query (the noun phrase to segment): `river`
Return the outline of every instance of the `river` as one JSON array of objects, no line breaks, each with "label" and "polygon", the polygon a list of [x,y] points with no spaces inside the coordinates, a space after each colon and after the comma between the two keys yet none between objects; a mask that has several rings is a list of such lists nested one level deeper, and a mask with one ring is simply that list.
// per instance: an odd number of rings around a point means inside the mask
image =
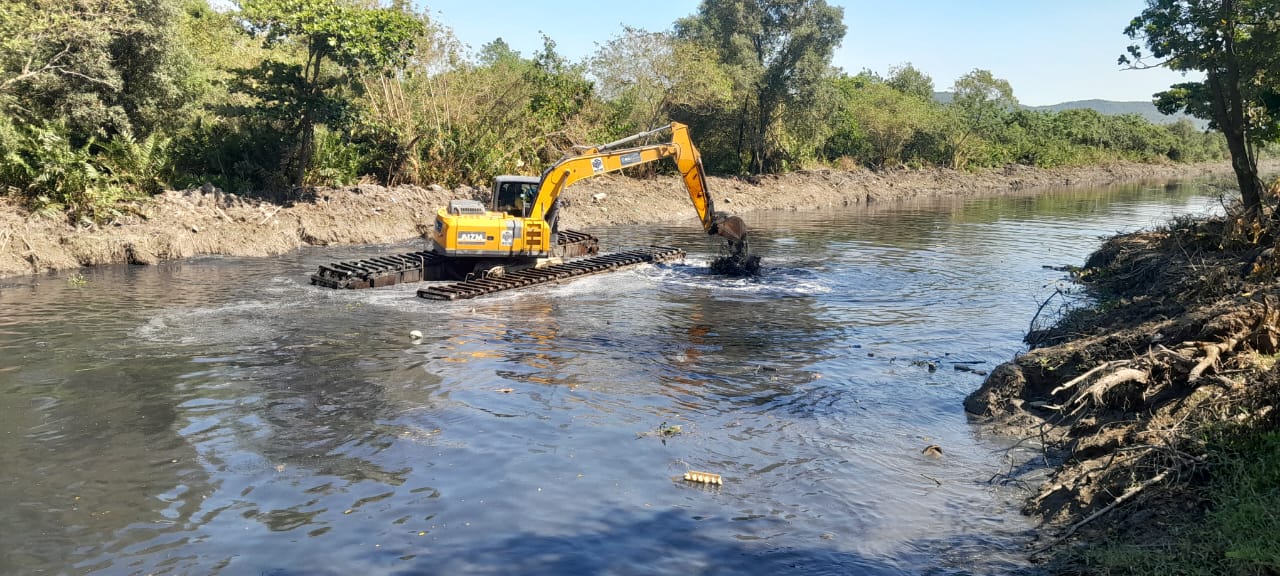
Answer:
[{"label": "river", "polygon": [[[67,274],[0,280],[0,574],[100,573],[105,574],[993,574],[1025,570],[1021,549],[1033,524],[1018,513],[1025,491],[1002,475],[1031,454],[1009,452],[1013,439],[985,436],[964,415],[961,402],[993,367],[1024,349],[1021,339],[1040,302],[1065,283],[1063,275],[1044,266],[1079,265],[1105,235],[1153,227],[1174,215],[1218,208],[1210,189],[1193,183],[1059,191],[1024,197],[930,200],[817,212],[768,212],[748,215],[754,251],[764,257],[765,275],[751,280],[715,278],[706,273],[716,245],[688,224],[598,230],[606,249],[654,243],[687,248],[685,263],[646,267],[452,304],[417,300],[414,286],[337,292],[309,286],[306,278],[321,263],[418,248],[419,244],[306,249],[273,259],[201,258],[148,267],[109,266]],[[723,486],[695,485],[679,478],[690,469],[723,475]],[[934,444],[942,456],[921,453]]]}]

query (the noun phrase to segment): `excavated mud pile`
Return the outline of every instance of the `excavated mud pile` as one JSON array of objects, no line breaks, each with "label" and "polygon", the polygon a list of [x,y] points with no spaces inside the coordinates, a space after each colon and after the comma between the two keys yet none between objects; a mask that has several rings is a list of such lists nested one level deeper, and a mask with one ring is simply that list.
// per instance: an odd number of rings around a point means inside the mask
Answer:
[{"label": "excavated mud pile", "polygon": [[1180,221],[1161,231],[1124,235],[1108,241],[1076,276],[1097,300],[1096,306],[1070,312],[1053,327],[1028,334],[1033,350],[997,368],[965,402],[966,409],[998,432],[1021,435],[1034,444],[1043,445],[1046,462],[1059,465],[1024,510],[1045,520],[1054,537],[1043,543],[1043,551],[1079,534],[1166,530],[1165,517],[1203,513],[1204,503],[1195,500],[1189,487],[1208,478],[1214,469],[1204,450],[1209,432],[1231,427],[1275,427],[1278,423],[1275,405],[1280,398],[1280,370],[1275,367],[1280,345],[1280,261],[1274,247],[1280,237],[1280,225],[1246,226],[1243,219],[1233,217],[1200,222]]},{"label": "excavated mud pile", "polygon": [[710,269],[713,274],[738,277],[759,275],[761,271],[761,259],[759,255],[741,254],[727,254],[718,257],[711,262]]}]

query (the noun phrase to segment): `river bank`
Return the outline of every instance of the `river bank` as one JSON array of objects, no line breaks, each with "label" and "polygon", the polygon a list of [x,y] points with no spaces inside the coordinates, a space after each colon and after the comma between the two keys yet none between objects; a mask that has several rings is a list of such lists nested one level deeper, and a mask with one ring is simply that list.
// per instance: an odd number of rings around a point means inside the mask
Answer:
[{"label": "river bank", "polygon": [[[1023,509],[1044,524],[1035,556],[1049,561],[1053,573],[1110,574],[1273,574],[1280,566],[1280,521],[1273,511],[1280,506],[1280,416],[1275,409],[1280,390],[1280,258],[1274,247],[1280,238],[1280,225],[1273,218],[1258,226],[1231,212],[1225,216],[1205,219],[1179,218],[1158,229],[1112,237],[1073,274],[1086,291],[1046,302],[1041,311],[1062,313],[1053,325],[1032,330],[1026,339],[1032,350],[996,368],[964,405],[992,433],[1019,436],[1044,451],[1026,470],[1049,464],[1052,471]],[[1006,481],[1019,482],[1013,471]]]},{"label": "river bank", "polygon": [[[488,190],[473,188],[355,186],[309,190],[291,202],[276,203],[225,193],[206,185],[203,189],[170,191],[123,206],[119,216],[103,225],[75,226],[60,218],[32,214],[8,198],[0,198],[0,277],[36,274],[79,267],[121,263],[146,264],[201,255],[269,256],[308,246],[397,242],[419,237],[431,226],[435,210],[455,197],[487,200]],[[738,214],[760,210],[811,210],[924,197],[995,195],[1066,186],[1099,185],[1128,180],[1185,178],[1230,172],[1229,164],[1118,164],[1052,169],[1011,166],[997,170],[962,172],[942,169],[898,170],[886,172],[815,170],[749,179],[711,177],[708,184],[719,210]],[[609,175],[577,184],[562,195],[565,227],[588,230],[597,226],[649,223],[685,219],[696,225],[696,217],[679,180],[671,175],[642,180]]]}]

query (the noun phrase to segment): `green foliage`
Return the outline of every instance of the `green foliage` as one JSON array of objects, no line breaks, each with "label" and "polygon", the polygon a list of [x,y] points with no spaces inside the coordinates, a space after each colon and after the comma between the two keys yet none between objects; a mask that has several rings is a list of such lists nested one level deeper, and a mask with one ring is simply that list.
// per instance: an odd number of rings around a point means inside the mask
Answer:
[{"label": "green foliage", "polygon": [[[676,21],[677,37],[696,42],[715,51],[733,84],[732,101],[740,104],[703,118],[677,118],[699,128],[712,124],[720,130],[730,129],[738,133],[732,159],[738,168],[754,173],[771,172],[786,168],[800,157],[820,147],[820,143],[810,142],[801,150],[786,146],[788,131],[802,126],[797,123],[810,120],[809,115],[793,113],[813,106],[820,101],[833,53],[845,33],[842,8],[832,7],[823,0],[703,0],[695,15]],[[722,161],[714,163],[729,168],[732,164]]]},{"label": "green foliage", "polygon": [[1244,437],[1220,442],[1209,451],[1215,462],[1211,482],[1201,495],[1211,506],[1202,522],[1186,522],[1188,527],[1174,532],[1168,545],[1160,548],[1140,547],[1122,541],[1101,549],[1083,551],[1076,560],[1087,573],[1115,575],[1163,575],[1274,574],[1280,571],[1280,517],[1275,513],[1280,507],[1280,432],[1248,432]]},{"label": "green foliage", "polygon": [[831,116],[835,130],[822,149],[828,160],[843,159],[874,168],[908,165],[939,165],[962,169],[1003,166],[1012,163],[1048,167],[1083,164],[1122,159],[1151,162],[1219,160],[1226,154],[1221,135],[1201,133],[1188,121],[1166,126],[1155,125],[1136,115],[1107,116],[1092,110],[1037,111],[1016,108],[1010,86],[986,71],[976,71],[957,82],[957,97],[947,104],[921,98],[925,84],[909,93],[901,90],[902,83],[892,84],[900,71],[886,79],[866,70],[855,76],[838,76],[829,81],[841,95],[839,110]]},{"label": "green foliage", "polygon": [[163,136],[156,131],[139,141],[128,133],[122,134],[102,145],[102,150],[98,157],[98,161],[111,172],[115,182],[137,193],[156,194],[167,188],[172,178],[173,163],[171,153],[172,139]]},{"label": "green foliage", "polygon": [[170,128],[182,115],[189,94],[184,80],[192,60],[181,46],[177,32],[182,13],[180,0],[1,0],[0,5],[0,94],[7,95],[24,110],[25,120],[37,123],[56,120],[64,123],[74,143],[81,144],[93,137],[111,137],[120,133],[149,134],[153,130]]},{"label": "green foliage", "polygon": [[918,99],[928,101],[933,100],[934,84],[931,77],[914,67],[909,62],[889,70],[889,76],[886,82],[888,86],[906,95],[913,96]]},{"label": "green foliage", "polygon": [[302,185],[321,185],[338,186],[351,184],[359,180],[362,173],[363,163],[367,155],[359,146],[353,145],[342,134],[323,127],[317,127],[315,150]]},{"label": "green foliage", "polygon": [[290,184],[303,184],[316,149],[316,127],[323,126],[337,130],[345,129],[354,113],[351,89],[359,86],[358,80],[362,74],[384,74],[403,67],[408,63],[417,39],[424,31],[423,19],[402,10],[370,8],[355,0],[243,0],[241,15],[252,29],[264,39],[266,48],[281,48],[281,53],[241,71],[238,89],[256,100],[255,112],[267,119],[268,126],[279,135],[280,146],[268,151],[271,158],[277,159]]},{"label": "green foliage", "polygon": [[601,47],[589,61],[599,96],[607,102],[610,119],[610,135],[618,137],[656,127],[668,121],[673,114],[694,115],[713,113],[730,105],[732,84],[726,72],[719,66],[715,52],[702,45],[664,33],[649,32],[625,26],[622,34]]},{"label": "green foliage", "polygon": [[[1140,43],[1128,47],[1128,54],[1120,57],[1119,64],[1138,68],[1162,66],[1181,71],[1199,71],[1205,74],[1205,81],[1180,83],[1156,95],[1157,106],[1164,114],[1184,109],[1190,115],[1211,120],[1211,126],[1223,132],[1230,152],[1245,208],[1254,215],[1260,213],[1263,186],[1257,171],[1257,146],[1280,138],[1280,57],[1280,14],[1273,0],[1148,0],[1147,8],[1129,24],[1124,33]],[[1146,58],[1156,58],[1156,63],[1148,63]]]},{"label": "green foliage", "polygon": [[[496,173],[536,174],[575,145],[600,143],[676,120],[689,124],[710,170],[731,173],[775,172],[832,162],[877,167],[941,165],[967,169],[1016,163],[1055,166],[1119,159],[1193,161],[1222,158],[1226,141],[1186,123],[1158,127],[1132,117],[1106,116],[1085,110],[1054,114],[1019,110],[1008,83],[980,69],[957,81],[952,104],[934,102],[932,79],[908,63],[879,74],[844,75],[829,65],[844,32],[843,11],[820,0],[705,0],[671,32],[654,33],[627,27],[584,62],[571,62],[558,53],[551,37],[531,56],[520,55],[499,37],[471,55],[449,31],[399,0],[243,0],[238,11],[214,11],[207,0],[0,0],[0,187],[38,209],[67,211],[73,220],[108,220],[117,199],[209,182],[236,192],[288,197],[294,186],[344,184],[371,177],[385,183],[488,184]],[[1260,136],[1280,99],[1267,100],[1274,67],[1255,65],[1249,112]],[[1181,85],[1168,92],[1162,107],[1189,107],[1208,115],[1213,94],[1203,86]],[[1258,45],[1268,33],[1239,40]]]},{"label": "green foliage", "polygon": [[905,93],[887,83],[845,77],[834,80],[844,103],[839,118],[843,121],[824,152],[830,155],[856,157],[872,167],[896,167],[906,160],[903,155],[908,145],[921,132],[936,124],[937,105],[913,93]]},{"label": "green foliage", "polygon": [[130,194],[124,183],[101,163],[101,158],[93,152],[97,144],[93,139],[82,145],[73,144],[69,128],[62,122],[42,125],[9,125],[4,128],[4,167],[0,172],[0,185],[10,190],[20,190],[33,209],[52,214],[66,209],[69,219],[79,222],[98,222],[117,215],[114,204]]}]

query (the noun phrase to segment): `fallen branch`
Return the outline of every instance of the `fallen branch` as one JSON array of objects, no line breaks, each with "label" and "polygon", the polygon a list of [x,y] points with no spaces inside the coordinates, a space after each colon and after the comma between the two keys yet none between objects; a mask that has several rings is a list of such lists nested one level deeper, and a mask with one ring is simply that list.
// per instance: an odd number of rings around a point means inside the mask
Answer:
[{"label": "fallen branch", "polygon": [[1129,382],[1147,383],[1150,374],[1145,370],[1133,368],[1123,368],[1099,379],[1093,384],[1077,393],[1067,404],[1076,406],[1072,414],[1079,412],[1085,405],[1085,397],[1093,399],[1094,405],[1101,405],[1105,394],[1116,387]]},{"label": "fallen branch", "polygon": [[1128,362],[1123,360],[1107,362],[1093,368],[1081,375],[1061,385],[1050,392],[1050,396],[1054,396],[1061,392],[1066,391],[1100,371],[1124,365]]},{"label": "fallen branch", "polygon": [[264,217],[258,224],[260,226],[264,224],[269,220],[275,216],[284,206],[279,206],[273,211]]},{"label": "fallen branch", "polygon": [[1164,480],[1168,474],[1166,470],[1123,493],[1108,505],[1069,527],[1065,532],[1053,541],[1034,551],[1031,555],[1036,556],[1061,543],[1071,537],[1078,529],[1115,509],[1117,507],[1140,493],[1147,488]]}]

